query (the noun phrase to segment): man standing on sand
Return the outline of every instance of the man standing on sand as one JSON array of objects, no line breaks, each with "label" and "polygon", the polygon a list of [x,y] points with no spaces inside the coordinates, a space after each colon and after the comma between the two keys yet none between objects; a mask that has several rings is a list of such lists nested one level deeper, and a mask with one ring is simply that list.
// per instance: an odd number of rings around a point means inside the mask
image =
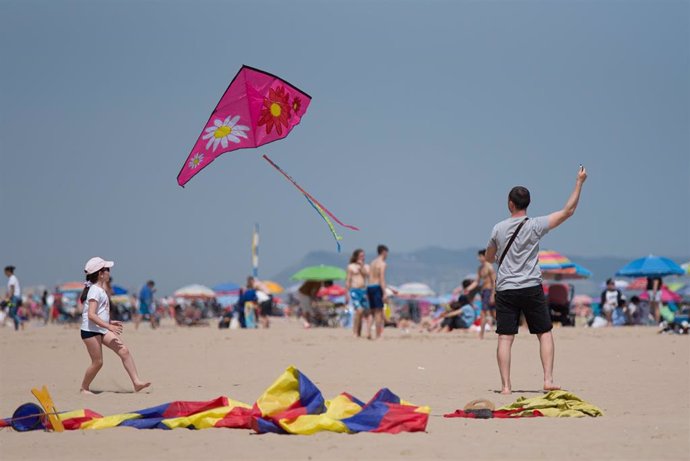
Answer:
[{"label": "man standing on sand", "polygon": [[[374,259],[370,265],[369,276],[369,284],[367,287],[367,295],[369,302],[369,308],[373,315],[376,333],[376,339],[380,338],[383,331],[384,323],[384,314],[383,312],[386,295],[386,283],[385,274],[387,265],[386,261],[389,250],[385,245],[378,245],[377,250],[378,256]],[[370,331],[366,337],[370,338]]]},{"label": "man standing on sand", "polygon": [[371,317],[369,313],[369,307],[366,290],[366,284],[369,273],[369,266],[365,264],[365,254],[363,249],[356,249],[351,256],[347,269],[346,281],[345,285],[346,291],[345,296],[346,300],[346,304],[351,305],[354,310],[353,327],[353,332],[355,337],[361,337],[362,317],[364,316],[366,320],[365,327],[369,337],[371,330]]},{"label": "man standing on sand", "polygon": [[468,288],[464,290],[464,295],[468,295],[478,287],[481,287],[481,305],[480,320],[481,324],[479,338],[483,339],[485,330],[485,326],[488,320],[487,315],[495,320],[496,315],[495,306],[495,299],[494,295],[496,276],[493,265],[486,260],[486,250],[483,249],[478,251],[478,259],[480,263],[477,273],[477,278]]},{"label": "man standing on sand", "polygon": [[512,390],[510,376],[511,350],[514,339],[514,335],[518,333],[520,314],[524,314],[531,334],[536,334],[540,344],[540,354],[544,375],[543,389],[547,391],[560,389],[553,380],[554,345],[550,313],[546,304],[543,290],[541,273],[538,263],[539,241],[546,233],[560,225],[573,215],[577,207],[583,185],[587,177],[586,170],[580,165],[574,189],[562,210],[543,216],[532,219],[527,218],[527,208],[530,203],[530,195],[528,190],[521,186],[514,187],[510,192],[508,198],[508,208],[512,216],[494,226],[486,251],[486,260],[491,263],[496,262],[498,254],[498,267],[496,271],[496,293],[497,327],[496,332],[499,336],[497,351],[497,358],[502,384],[501,394],[510,394]]}]

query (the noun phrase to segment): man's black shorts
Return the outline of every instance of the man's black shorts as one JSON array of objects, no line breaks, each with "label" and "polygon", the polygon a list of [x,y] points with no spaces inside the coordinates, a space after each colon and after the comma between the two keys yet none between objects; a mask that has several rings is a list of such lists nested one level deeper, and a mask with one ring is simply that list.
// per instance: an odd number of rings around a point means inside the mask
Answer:
[{"label": "man's black shorts", "polygon": [[517,289],[498,291],[495,294],[497,325],[496,333],[504,335],[513,335],[518,333],[520,313],[524,314],[529,330],[531,334],[541,334],[552,330],[552,323],[550,313],[547,306],[542,285],[532,287]]}]

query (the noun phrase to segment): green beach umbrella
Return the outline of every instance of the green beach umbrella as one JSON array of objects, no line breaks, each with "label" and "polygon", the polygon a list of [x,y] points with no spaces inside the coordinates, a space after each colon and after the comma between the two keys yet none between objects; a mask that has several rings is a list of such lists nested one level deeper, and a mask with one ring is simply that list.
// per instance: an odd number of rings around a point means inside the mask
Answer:
[{"label": "green beach umbrella", "polygon": [[310,266],[302,269],[290,277],[295,280],[311,280],[315,281],[338,280],[344,280],[346,277],[346,273],[343,269],[333,266],[320,265],[316,266]]}]

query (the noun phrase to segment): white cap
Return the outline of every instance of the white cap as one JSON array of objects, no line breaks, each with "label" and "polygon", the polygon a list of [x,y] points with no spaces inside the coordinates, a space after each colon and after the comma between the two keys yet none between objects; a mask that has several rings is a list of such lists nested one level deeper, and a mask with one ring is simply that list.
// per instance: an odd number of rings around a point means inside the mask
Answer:
[{"label": "white cap", "polygon": [[106,261],[99,257],[94,257],[87,261],[84,269],[87,275],[92,274],[104,268],[110,268],[114,266],[114,261]]}]

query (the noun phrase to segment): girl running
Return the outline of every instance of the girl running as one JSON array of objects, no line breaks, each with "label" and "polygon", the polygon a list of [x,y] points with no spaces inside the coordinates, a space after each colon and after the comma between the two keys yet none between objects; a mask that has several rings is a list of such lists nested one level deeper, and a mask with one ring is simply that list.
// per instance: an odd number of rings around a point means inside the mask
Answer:
[{"label": "girl running", "polygon": [[114,266],[114,261],[106,261],[99,257],[93,257],[85,265],[86,280],[85,287],[81,295],[81,301],[83,305],[81,336],[91,359],[91,364],[87,369],[80,390],[83,394],[91,394],[90,385],[103,364],[102,344],[114,351],[121,359],[134,387],[136,393],[151,385],[151,382],[144,382],[139,378],[132,354],[119,337],[124,329],[120,321],[111,321],[109,312],[110,304],[106,288],[110,278],[110,268]]}]

